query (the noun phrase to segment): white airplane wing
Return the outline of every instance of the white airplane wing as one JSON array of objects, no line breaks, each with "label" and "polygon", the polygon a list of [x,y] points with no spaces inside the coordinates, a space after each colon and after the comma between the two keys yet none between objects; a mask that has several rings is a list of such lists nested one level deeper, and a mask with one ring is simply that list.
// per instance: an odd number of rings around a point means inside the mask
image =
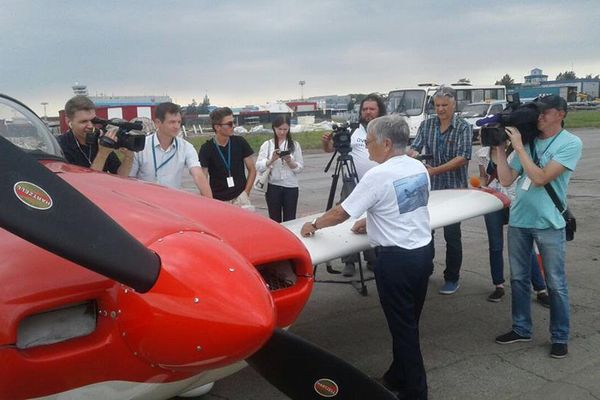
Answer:
[{"label": "white airplane wing", "polygon": [[[507,197],[499,193],[486,189],[450,189],[431,191],[430,194],[428,207],[430,215],[430,222],[433,229],[437,228],[496,211],[508,206],[511,202]],[[312,215],[286,222],[282,224],[301,240],[311,255],[313,266],[322,263],[350,254],[357,253],[370,247],[367,236],[352,233],[350,229],[356,221],[352,218],[339,225],[318,230],[314,237],[305,238],[300,235],[300,230],[304,223],[311,221],[323,213]]]}]

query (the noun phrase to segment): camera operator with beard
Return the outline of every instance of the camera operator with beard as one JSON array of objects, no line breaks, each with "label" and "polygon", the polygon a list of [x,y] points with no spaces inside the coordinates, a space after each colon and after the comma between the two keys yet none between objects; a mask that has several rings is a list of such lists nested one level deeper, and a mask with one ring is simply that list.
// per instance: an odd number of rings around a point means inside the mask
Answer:
[{"label": "camera operator with beard", "polygon": [[[369,155],[365,143],[367,135],[366,127],[371,120],[386,115],[386,107],[384,101],[379,95],[373,93],[368,95],[361,101],[360,108],[359,126],[351,135],[351,150],[349,155],[351,155],[355,166],[359,181],[368,170],[377,165],[377,163],[369,159]],[[360,254],[356,254],[344,257],[343,256],[342,261],[345,265],[343,272],[343,276],[350,277],[354,275],[356,269],[354,264],[359,261]],[[334,152],[334,147],[331,132],[323,134],[322,143],[325,152]],[[371,250],[367,250],[363,252],[363,256],[367,264],[367,268],[372,271],[375,264],[375,253]],[[353,191],[353,186],[348,188],[344,181],[341,193],[341,202]]]},{"label": "camera operator with beard", "polygon": [[533,101],[540,112],[537,123],[538,135],[531,143],[525,144],[518,129],[514,127],[506,127],[506,133],[512,144],[516,155],[509,164],[503,146],[496,147],[498,179],[503,186],[509,186],[517,179],[516,196],[511,205],[507,238],[512,290],[512,330],[496,338],[496,343],[503,344],[531,341],[532,327],[530,300],[530,256],[533,243],[537,244],[541,254],[550,301],[551,358],[563,358],[568,354],[569,324],[569,307],[568,290],[565,271],[565,221],[544,186],[550,183],[562,204],[566,205],[567,189],[570,178],[581,156],[582,142],[578,137],[563,129],[567,108],[566,100],[556,95],[549,95]]},{"label": "camera operator with beard", "polygon": [[[128,176],[133,162],[133,152],[124,148],[118,150],[124,155],[123,160],[121,162],[111,147],[99,146],[97,138],[91,144],[86,140],[87,136],[93,132],[94,126],[91,122],[96,116],[94,103],[87,97],[82,95],[78,95],[70,99],[65,105],[65,113],[69,129],[67,132],[58,137],[59,144],[68,162],[72,164],[90,168],[94,170],[108,172],[122,176]],[[107,131],[105,134],[109,139],[117,140],[116,129]]]}]

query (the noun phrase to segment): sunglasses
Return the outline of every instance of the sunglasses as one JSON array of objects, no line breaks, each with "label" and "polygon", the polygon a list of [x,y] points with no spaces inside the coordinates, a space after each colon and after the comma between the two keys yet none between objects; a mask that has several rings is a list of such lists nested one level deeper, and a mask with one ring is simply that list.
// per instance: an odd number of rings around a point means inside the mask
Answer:
[{"label": "sunglasses", "polygon": [[234,122],[231,121],[231,122],[216,124],[215,125],[223,126],[227,126],[232,127],[235,125]]},{"label": "sunglasses", "polygon": [[436,94],[438,96],[445,96],[451,98],[455,98],[454,91],[451,89],[443,88],[439,90],[438,91]]}]

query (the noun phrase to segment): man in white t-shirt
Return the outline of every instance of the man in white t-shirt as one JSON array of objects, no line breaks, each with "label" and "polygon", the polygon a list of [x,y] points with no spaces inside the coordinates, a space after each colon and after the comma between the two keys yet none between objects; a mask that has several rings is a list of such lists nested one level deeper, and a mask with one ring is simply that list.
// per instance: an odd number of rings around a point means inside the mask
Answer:
[{"label": "man in white t-shirt", "polygon": [[[367,133],[366,128],[368,123],[372,120],[386,114],[386,109],[385,104],[382,98],[376,94],[369,94],[361,101],[360,108],[360,112],[359,127],[351,134],[351,150],[349,155],[351,155],[355,166],[358,179],[361,180],[366,172],[378,164],[371,160],[365,144]],[[355,271],[355,263],[359,261],[360,254],[354,254],[342,258],[342,261],[345,265],[343,275],[349,277],[354,275]],[[342,177],[344,186],[342,187],[341,202],[353,190],[354,184],[353,177],[347,182],[348,177]],[[322,140],[323,149],[327,152],[334,152],[332,133],[328,132],[323,135]],[[363,253],[364,258],[367,263],[367,267],[372,270],[375,262],[375,255],[373,251],[368,250]]]},{"label": "man in white t-shirt", "polygon": [[180,107],[174,103],[167,102],[157,105],[155,123],[157,128],[156,132],[147,136],[144,150],[135,154],[130,176],[146,181],[156,183],[180,190],[183,170],[188,169],[196,185],[203,196],[212,198],[212,192],[206,177],[203,172],[196,152],[192,144],[183,139],[178,137],[181,127],[181,114]]},{"label": "man in white t-shirt", "polygon": [[401,116],[383,116],[368,123],[366,145],[371,159],[379,164],[366,172],[352,193],[339,205],[302,227],[301,234],[306,237],[313,236],[315,241],[320,237],[314,233],[319,229],[339,224],[351,217],[358,218],[366,212],[367,217],[356,221],[352,228],[355,233],[367,233],[371,246],[375,248],[377,256],[374,272],[380,300],[393,340],[393,362],[380,381],[389,389],[398,393],[398,398],[427,399],[426,375],[420,349],[418,323],[426,295],[429,275],[433,272],[433,253],[429,212],[427,206],[430,190],[429,174],[422,163],[406,155],[405,150],[409,140],[409,127]]}]

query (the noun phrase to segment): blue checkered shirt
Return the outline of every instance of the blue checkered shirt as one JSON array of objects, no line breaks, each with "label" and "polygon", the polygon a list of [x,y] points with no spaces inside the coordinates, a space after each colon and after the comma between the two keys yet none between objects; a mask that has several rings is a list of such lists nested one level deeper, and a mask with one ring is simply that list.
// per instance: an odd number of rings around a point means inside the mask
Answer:
[{"label": "blue checkered shirt", "polygon": [[[440,131],[440,123],[437,116],[429,118],[421,123],[414,141],[411,146],[411,148],[423,154],[432,155],[433,159],[427,163],[434,167],[447,163],[457,156],[461,156],[468,160],[471,160],[472,140],[472,128],[467,122],[455,114],[447,131],[442,135]],[[463,188],[468,187],[468,163],[457,169],[436,175],[431,177],[431,186],[432,190]]]}]

